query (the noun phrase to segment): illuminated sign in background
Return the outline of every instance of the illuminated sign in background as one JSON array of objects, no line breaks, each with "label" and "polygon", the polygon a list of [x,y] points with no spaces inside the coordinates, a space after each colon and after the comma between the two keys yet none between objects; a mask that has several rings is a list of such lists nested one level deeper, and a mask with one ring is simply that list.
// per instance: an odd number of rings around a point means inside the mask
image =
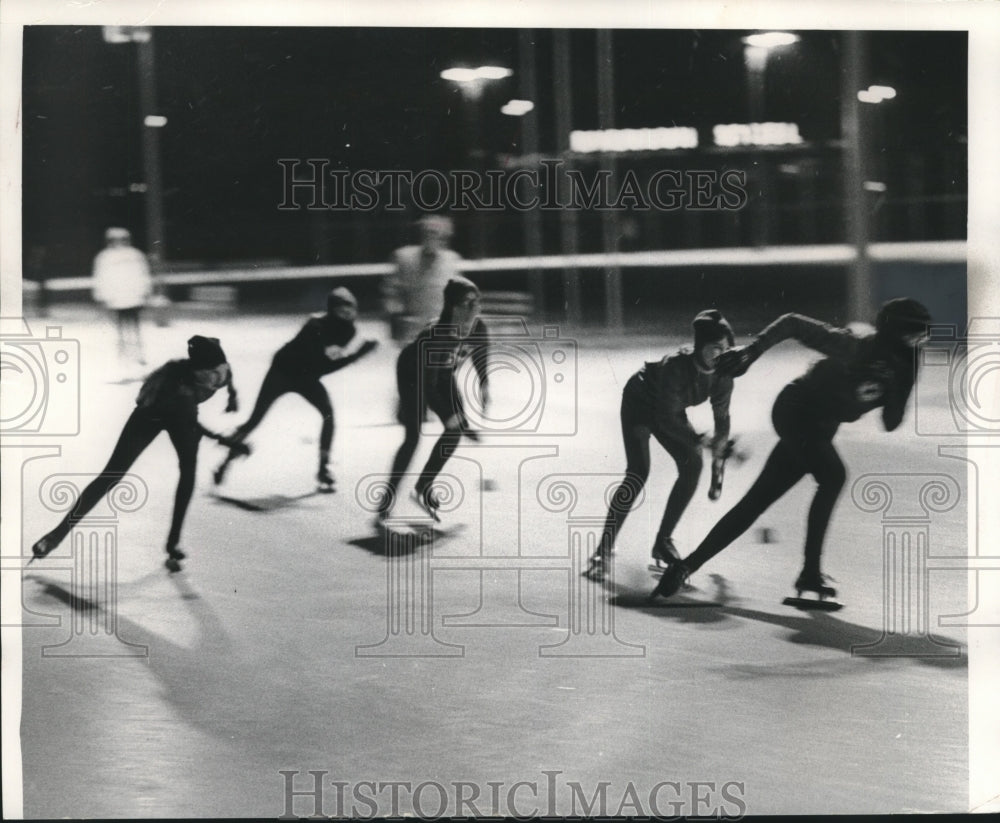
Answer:
[{"label": "illuminated sign in background", "polygon": [[[689,127],[661,127],[655,128],[593,130],[586,131],[576,130],[570,133],[570,150],[579,153],[647,151],[664,151],[697,148],[699,144],[697,128]],[[766,122],[743,124],[720,124],[713,127],[714,145],[722,147],[795,145],[804,143],[796,123]]]}]

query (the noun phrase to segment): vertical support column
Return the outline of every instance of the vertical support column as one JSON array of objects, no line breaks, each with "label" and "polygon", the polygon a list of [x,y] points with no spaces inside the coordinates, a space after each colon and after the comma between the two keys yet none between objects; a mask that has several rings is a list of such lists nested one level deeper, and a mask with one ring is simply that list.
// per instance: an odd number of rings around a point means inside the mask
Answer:
[{"label": "vertical support column", "polygon": [[[567,155],[569,148],[569,137],[572,126],[572,87],[570,53],[570,31],[558,30],[553,33],[554,44],[553,69],[554,96],[556,120],[556,144],[559,157],[563,162],[556,175],[558,189],[557,199],[564,204],[568,189],[566,172],[572,165]],[[582,320],[582,304],[578,270],[575,265],[567,265],[563,273],[565,317],[570,326],[578,326]],[[577,216],[575,209],[563,207],[560,212],[561,230],[561,250],[563,255],[570,256],[577,255],[579,250]]]},{"label": "vertical support column", "polygon": [[[611,30],[599,29],[596,33],[596,60],[598,84],[598,128],[604,130],[615,128],[614,54]],[[614,261],[605,266],[605,320],[608,330],[617,333],[622,331],[624,323],[621,267]],[[615,255],[618,250],[620,227],[617,211],[603,207],[601,214],[603,249],[606,254]],[[601,155],[601,170],[608,173],[607,184],[610,192],[617,191],[617,172],[615,158],[611,153]]]},{"label": "vertical support column", "polygon": [[160,160],[159,127],[147,125],[145,121],[148,116],[157,114],[155,59],[155,50],[152,29],[144,27],[145,35],[137,40],[138,74],[142,136],[142,155],[146,187],[146,226],[148,255],[154,274],[159,272],[166,257],[166,251],[162,194],[163,190]]},{"label": "vertical support column", "polygon": [[845,323],[855,321],[872,322],[874,302],[871,262],[868,253],[868,210],[863,186],[866,170],[866,134],[857,95],[865,76],[865,54],[863,32],[849,31],[843,34],[844,39],[841,94],[841,131],[843,176],[843,211],[848,243],[855,248],[855,259],[848,276],[848,294]]},{"label": "vertical support column", "polygon": [[[521,117],[522,138],[521,155],[530,158],[529,164],[536,165],[539,154],[538,95],[536,62],[535,31],[530,29],[519,29],[518,36],[520,89],[523,98],[537,104],[536,108]],[[524,246],[526,255],[530,258],[536,258],[543,253],[541,215],[537,206],[524,211]],[[535,311],[538,316],[545,317],[546,308],[545,303],[544,273],[542,269],[531,269],[527,274]]]}]

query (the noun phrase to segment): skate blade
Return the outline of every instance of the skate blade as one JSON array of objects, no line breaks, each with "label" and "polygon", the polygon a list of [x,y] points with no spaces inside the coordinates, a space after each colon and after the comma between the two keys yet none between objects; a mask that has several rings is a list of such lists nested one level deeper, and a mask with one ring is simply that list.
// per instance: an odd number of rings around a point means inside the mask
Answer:
[{"label": "skate blade", "polygon": [[318,484],[317,489],[318,492],[324,494],[334,494],[337,490],[335,485]]},{"label": "skate blade", "polygon": [[441,521],[436,509],[426,504],[421,496],[415,492],[411,494],[411,498],[416,505],[437,523],[440,523]]},{"label": "skate blade", "polygon": [[817,610],[830,612],[837,611],[843,608],[843,604],[833,599],[826,599],[795,597],[786,597],[781,603],[805,611]]}]

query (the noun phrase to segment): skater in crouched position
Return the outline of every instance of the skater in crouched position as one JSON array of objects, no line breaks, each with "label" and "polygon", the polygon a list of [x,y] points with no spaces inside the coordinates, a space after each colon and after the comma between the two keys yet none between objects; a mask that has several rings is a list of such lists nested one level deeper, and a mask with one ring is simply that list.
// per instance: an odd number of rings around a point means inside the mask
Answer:
[{"label": "skater in crouched position", "polygon": [[45,557],[57,547],[79,521],[86,516],[107,492],[117,484],[139,456],[161,431],[166,431],[177,454],[180,470],[171,523],[166,545],[167,567],[173,572],[180,570],[180,561],[186,556],[179,546],[181,530],[194,487],[198,446],[201,436],[208,436],[225,445],[231,445],[227,439],[206,429],[198,421],[198,405],[211,397],[221,388],[228,387],[229,397],[226,412],[237,411],[237,396],[232,384],[232,372],[217,338],[194,336],[188,342],[188,358],[169,361],[151,374],[142,385],[136,401],[136,407],[126,422],[105,468],[85,489],[59,525],[35,543],[32,550],[35,558]]},{"label": "skater in crouched position", "polygon": [[718,369],[737,376],[743,374],[758,357],[778,342],[791,338],[827,356],[813,365],[806,374],[783,387],[773,406],[772,420],[779,439],[757,480],[738,503],[723,517],[690,556],[670,565],[651,595],[670,596],[683,586],[690,575],[743,534],[769,506],[779,499],[807,473],[813,476],[818,484],[808,515],[803,568],[794,586],[799,592],[813,592],[821,599],[837,596],[821,570],[821,551],[832,512],[846,479],[846,470],[832,442],[840,424],[855,421],[872,409],[881,408],[884,428],[891,432],[900,425],[917,373],[916,347],[926,338],[930,316],[924,305],[906,297],[886,302],[878,312],[875,333],[859,337],[850,332],[801,315],[785,314],[763,330],[753,343],[722,356]]},{"label": "skater in crouched position", "polygon": [[628,380],[623,391],[620,415],[627,466],[625,477],[614,493],[607,515],[600,543],[585,574],[593,579],[604,580],[616,537],[635,501],[642,492],[650,471],[649,437],[653,435],[675,462],[678,476],[670,493],[651,555],[658,566],[680,559],[671,535],[695,493],[703,467],[703,438],[692,428],[685,410],[710,399],[714,418],[714,434],[709,443],[713,457],[723,457],[729,445],[730,421],[729,408],[733,387],[733,377],[717,373],[715,366],[719,357],[734,344],[732,328],[719,311],[712,309],[699,313],[693,320],[694,350],[685,348],[656,362],[648,362]]},{"label": "skater in crouched position", "polygon": [[405,428],[405,437],[394,458],[387,489],[383,495],[378,512],[378,524],[382,524],[393,508],[399,484],[411,462],[419,442],[421,425],[426,419],[428,407],[442,420],[444,427],[416,483],[415,501],[436,521],[440,503],[432,488],[433,482],[464,435],[473,440],[479,440],[478,433],[469,427],[463,398],[456,381],[456,371],[466,359],[471,357],[478,381],[477,388],[483,407],[489,402],[487,359],[488,353],[488,336],[485,325],[479,318],[480,292],[475,284],[463,277],[457,276],[450,279],[443,290],[444,306],[437,322],[428,326],[410,343],[401,350],[397,363],[397,382],[399,393],[398,420]]},{"label": "skater in crouched position", "polygon": [[215,484],[221,484],[231,461],[246,452],[238,448],[263,419],[275,401],[283,395],[291,392],[299,394],[319,412],[322,418],[319,443],[319,458],[317,481],[321,491],[334,492],[335,481],[329,466],[331,448],[334,435],[334,412],[329,395],[321,382],[322,377],[352,364],[376,348],[378,343],[373,340],[358,341],[356,330],[357,302],[353,294],[345,287],[337,287],[328,294],[326,314],[312,315],[295,337],[278,350],[264,379],[250,417],[230,437],[235,447],[214,473]]}]

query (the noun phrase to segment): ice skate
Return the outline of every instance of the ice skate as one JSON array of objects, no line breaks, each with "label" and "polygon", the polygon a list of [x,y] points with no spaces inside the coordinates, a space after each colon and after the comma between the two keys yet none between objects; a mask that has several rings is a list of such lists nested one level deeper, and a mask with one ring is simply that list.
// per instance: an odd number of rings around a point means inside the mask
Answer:
[{"label": "ice skate", "polygon": [[170,558],[177,560],[181,560],[186,559],[187,555],[183,550],[178,547],[167,548],[167,553]]},{"label": "ice skate", "polygon": [[180,563],[180,559],[170,554],[164,564],[165,566],[171,573],[176,573],[182,571],[182,567]]},{"label": "ice skate", "polygon": [[438,513],[440,506],[440,502],[429,486],[422,489],[418,489],[413,492],[412,499],[436,522],[441,522]]},{"label": "ice skate", "polygon": [[322,493],[334,493],[336,490],[336,481],[328,467],[322,466],[317,475],[318,490]]},{"label": "ice skate", "polygon": [[224,481],[228,469],[229,463],[232,461],[227,457],[215,470],[213,474],[213,481],[214,485],[221,485]]},{"label": "ice skate", "polygon": [[650,594],[651,601],[657,597],[670,597],[686,587],[691,571],[679,560],[670,565],[663,573],[654,589]]},{"label": "ice skate", "polygon": [[215,485],[221,485],[224,481],[229,466],[232,461],[239,457],[247,457],[251,454],[249,446],[242,442],[238,442],[230,444],[228,454],[222,463],[216,469],[213,474],[213,481]]},{"label": "ice skate", "polygon": [[27,565],[29,565],[36,559],[40,559],[45,557],[55,549],[61,541],[57,539],[50,533],[44,536],[34,543],[32,547],[32,556]]},{"label": "ice skate", "polygon": [[610,577],[611,569],[611,565],[613,561],[613,552],[605,552],[597,551],[589,560],[589,566],[582,574],[589,579],[598,582],[603,582]]},{"label": "ice skate", "polygon": [[[837,594],[836,590],[826,582],[833,579],[821,573],[815,573],[803,571],[795,582],[797,596],[785,598],[782,603],[803,610],[812,610],[835,611],[840,609],[844,606],[835,599]],[[816,597],[803,597],[803,592],[811,592]]]},{"label": "ice skate", "polygon": [[653,562],[648,566],[649,570],[657,574],[661,574],[672,565],[682,560],[671,537],[667,539],[655,542],[651,554]]}]

